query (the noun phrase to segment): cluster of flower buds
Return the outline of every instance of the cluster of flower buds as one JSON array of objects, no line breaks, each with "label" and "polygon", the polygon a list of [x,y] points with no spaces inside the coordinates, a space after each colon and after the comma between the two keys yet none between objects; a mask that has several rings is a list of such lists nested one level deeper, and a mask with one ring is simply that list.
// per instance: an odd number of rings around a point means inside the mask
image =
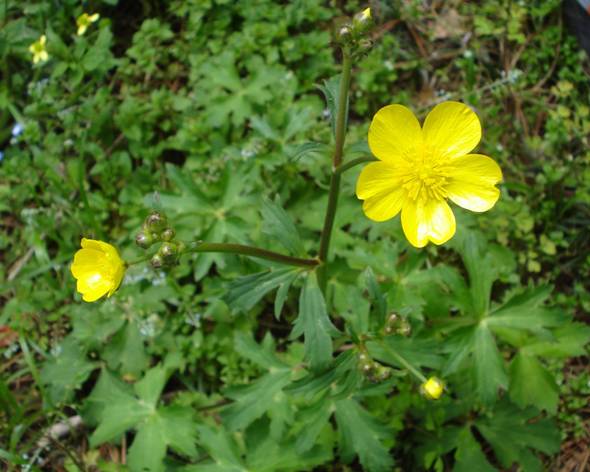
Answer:
[{"label": "cluster of flower buds", "polygon": [[370,8],[366,8],[366,9],[356,14],[351,21],[341,26],[338,32],[338,41],[355,56],[361,55],[366,52],[371,48],[372,44],[369,34],[373,26],[373,21]]},{"label": "cluster of flower buds", "polygon": [[388,318],[384,328],[384,335],[391,335],[396,334],[407,337],[411,334],[411,325],[406,318],[395,313],[392,313]]},{"label": "cluster of flower buds", "polygon": [[365,351],[361,351],[358,357],[359,361],[359,367],[362,372],[370,381],[375,383],[384,381],[388,379],[391,375],[391,368],[382,365],[370,358],[370,357]]},{"label": "cluster of flower buds", "polygon": [[143,249],[147,249],[157,243],[161,244],[158,250],[152,257],[150,262],[153,268],[158,269],[172,266],[177,264],[179,256],[184,248],[184,243],[175,240],[175,231],[169,225],[165,215],[154,210],[144,221],[141,232],[137,234],[135,240],[137,245]]}]

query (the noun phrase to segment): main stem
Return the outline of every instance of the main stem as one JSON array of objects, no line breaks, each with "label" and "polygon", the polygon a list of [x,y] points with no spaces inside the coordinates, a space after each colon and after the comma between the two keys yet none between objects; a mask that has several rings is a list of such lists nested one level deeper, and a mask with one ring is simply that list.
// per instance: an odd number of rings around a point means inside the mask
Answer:
[{"label": "main stem", "polygon": [[268,260],[284,264],[309,268],[313,268],[319,264],[318,259],[308,259],[293,257],[256,247],[238,244],[228,243],[209,243],[203,242],[194,247],[187,249],[186,252],[210,252],[231,253],[244,255]]},{"label": "main stem", "polygon": [[325,216],[321,237],[319,253],[319,260],[323,264],[319,273],[320,285],[325,292],[327,271],[326,266],[331,238],[337,206],[340,186],[340,173],[336,171],[342,162],[344,144],[346,132],[348,94],[349,90],[352,65],[352,58],[347,50],[343,50],[342,72],[339,89],[338,106],[335,129],[335,148],[333,158],[328,204]]}]

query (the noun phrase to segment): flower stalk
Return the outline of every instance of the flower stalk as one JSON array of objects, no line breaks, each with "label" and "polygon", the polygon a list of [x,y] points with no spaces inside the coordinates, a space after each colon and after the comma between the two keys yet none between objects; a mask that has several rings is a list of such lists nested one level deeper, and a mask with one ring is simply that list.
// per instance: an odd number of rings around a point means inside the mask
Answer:
[{"label": "flower stalk", "polygon": [[325,291],[326,283],[326,264],[329,253],[330,242],[338,203],[338,199],[340,187],[340,174],[337,170],[341,166],[345,139],[348,107],[348,95],[350,84],[352,65],[352,57],[348,49],[343,48],[343,52],[342,73],[340,81],[338,101],[338,106],[335,130],[335,143],[328,201],[320,243],[319,255],[319,259],[323,264],[319,274],[320,287]]},{"label": "flower stalk", "polygon": [[229,243],[216,243],[198,242],[196,246],[187,248],[184,252],[205,253],[210,252],[229,253],[238,254],[267,260],[284,264],[306,268],[313,268],[319,265],[320,261],[316,259],[308,259],[289,256],[253,246]]}]

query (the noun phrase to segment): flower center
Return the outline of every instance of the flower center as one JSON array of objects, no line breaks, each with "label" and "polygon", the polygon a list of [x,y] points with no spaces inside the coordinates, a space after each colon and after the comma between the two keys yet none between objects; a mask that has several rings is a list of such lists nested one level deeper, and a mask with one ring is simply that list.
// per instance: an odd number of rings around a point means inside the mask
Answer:
[{"label": "flower center", "polygon": [[428,147],[425,146],[414,155],[409,158],[402,179],[402,184],[408,195],[408,197],[416,201],[441,200],[445,199],[447,196],[446,186],[448,182],[449,172],[449,167],[447,161],[440,154]]},{"label": "flower center", "polygon": [[35,43],[33,47],[35,54],[39,54],[42,53],[45,49],[44,45],[38,42],[36,43]]}]

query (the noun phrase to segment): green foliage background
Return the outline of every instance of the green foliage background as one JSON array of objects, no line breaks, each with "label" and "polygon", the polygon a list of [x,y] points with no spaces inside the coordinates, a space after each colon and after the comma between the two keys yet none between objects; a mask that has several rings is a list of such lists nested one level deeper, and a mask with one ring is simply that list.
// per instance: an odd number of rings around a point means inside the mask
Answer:
[{"label": "green foliage background", "polygon": [[[142,256],[132,240],[151,208],[165,211],[181,239],[253,244],[296,255],[315,254],[326,204],[331,152],[329,110],[318,87],[339,72],[332,36],[342,18],[367,6],[359,2],[182,0],[129,2],[113,0],[83,4],[77,0],[5,1],[0,5],[2,73],[0,93],[0,259],[0,345],[3,351],[0,385],[0,461],[30,470],[230,471],[335,470],[505,470],[514,465],[524,471],[551,469],[568,451],[559,444],[587,444],[589,427],[583,401],[590,393],[588,366],[590,175],[590,63],[561,22],[560,2],[452,1],[435,7],[419,1],[374,3],[375,48],[354,67],[345,161],[367,154],[366,132],[374,111],[389,103],[406,103],[422,117],[435,102],[448,98],[465,101],[477,109],[485,129],[480,151],[497,159],[506,174],[500,201],[492,211],[477,216],[456,210],[459,231],[449,245],[416,251],[404,239],[398,219],[376,225],[365,218],[353,193],[358,167],[344,175],[332,249],[335,258],[325,300],[314,275],[228,254],[187,255],[169,274],[134,265],[117,295],[97,304],[81,303],[68,267],[83,235],[115,243],[127,260]],[[424,399],[406,365],[445,379],[447,391],[438,402]],[[79,414],[84,425],[40,448],[45,429]],[[50,61],[33,67],[28,46],[46,33]],[[102,14],[83,37],[75,36],[75,18],[84,11]],[[411,334],[386,333],[387,319],[393,311],[411,323]],[[374,362],[368,373],[361,369],[360,354]],[[25,131],[13,137],[13,124],[21,123]]]}]

